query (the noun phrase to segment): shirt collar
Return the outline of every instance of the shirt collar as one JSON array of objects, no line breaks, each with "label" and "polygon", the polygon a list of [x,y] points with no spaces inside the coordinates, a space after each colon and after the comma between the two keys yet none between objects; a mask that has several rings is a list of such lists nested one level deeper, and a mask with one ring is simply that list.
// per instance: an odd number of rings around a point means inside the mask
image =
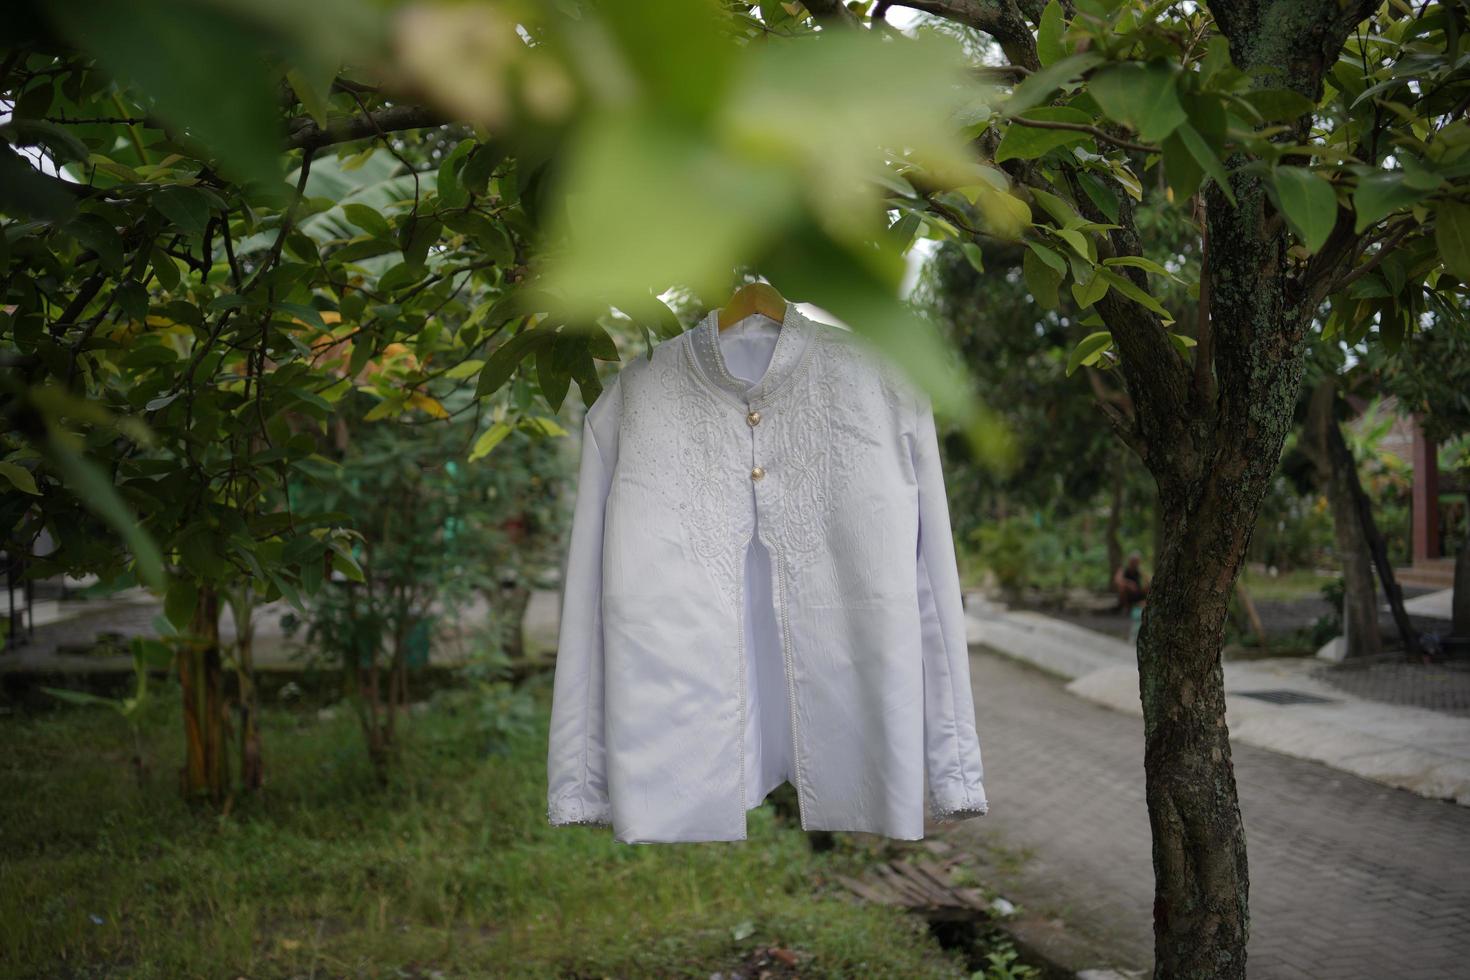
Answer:
[{"label": "shirt collar", "polygon": [[718,323],[719,309],[713,307],[689,333],[689,350],[701,377],[710,385],[743,405],[756,406],[767,401],[786,387],[804,365],[806,351],[810,348],[814,323],[799,310],[795,303],[788,303],[770,362],[763,377],[754,386],[736,377],[729,371],[720,348]]}]

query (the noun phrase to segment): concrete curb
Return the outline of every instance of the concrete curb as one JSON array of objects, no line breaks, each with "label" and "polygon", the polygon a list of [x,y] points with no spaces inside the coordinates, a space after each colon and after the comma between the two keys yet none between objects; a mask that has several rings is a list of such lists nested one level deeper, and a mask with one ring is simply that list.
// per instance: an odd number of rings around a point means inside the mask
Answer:
[{"label": "concrete curb", "polygon": [[[1321,663],[1307,657],[1224,663],[1227,720],[1233,740],[1323,764],[1386,785],[1470,807],[1470,720],[1429,710],[1360,699],[1309,676],[1307,672]],[[967,595],[967,639],[1067,679],[1068,692],[1125,713],[1142,716],[1136,660],[1132,646],[1110,637],[1035,613],[1010,611]],[[1243,696],[1242,691],[1287,689],[1332,699],[1329,703],[1277,704]]]}]

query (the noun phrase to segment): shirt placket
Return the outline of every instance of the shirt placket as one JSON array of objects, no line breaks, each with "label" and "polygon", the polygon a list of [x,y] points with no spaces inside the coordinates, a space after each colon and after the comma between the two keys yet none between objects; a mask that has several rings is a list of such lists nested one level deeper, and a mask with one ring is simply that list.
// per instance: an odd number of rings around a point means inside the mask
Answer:
[{"label": "shirt placket", "polygon": [[[781,460],[771,456],[772,444],[769,423],[770,409],[757,400],[747,398],[745,419],[750,438],[750,476],[755,526],[770,531],[773,527],[772,514],[782,475]],[[792,781],[796,790],[801,826],[805,829],[807,822],[807,807],[805,795],[802,790],[801,765],[793,655],[790,647],[785,580],[784,556],[773,534],[768,533],[763,536],[774,565],[772,577],[782,661],[784,666],[792,743]]]}]

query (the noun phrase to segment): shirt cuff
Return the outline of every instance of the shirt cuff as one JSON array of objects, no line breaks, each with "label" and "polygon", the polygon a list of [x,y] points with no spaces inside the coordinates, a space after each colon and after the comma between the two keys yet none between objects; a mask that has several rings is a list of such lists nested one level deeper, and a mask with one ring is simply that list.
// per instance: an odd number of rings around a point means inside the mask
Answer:
[{"label": "shirt cuff", "polygon": [[548,806],[548,820],[551,825],[556,826],[579,824],[599,826],[612,826],[610,802],[605,801],[592,803],[573,797],[569,797],[559,801],[550,802]]},{"label": "shirt cuff", "polygon": [[930,811],[931,819],[938,823],[952,823],[988,814],[988,801],[982,787],[967,789],[960,787],[955,789],[940,791],[930,797]]}]

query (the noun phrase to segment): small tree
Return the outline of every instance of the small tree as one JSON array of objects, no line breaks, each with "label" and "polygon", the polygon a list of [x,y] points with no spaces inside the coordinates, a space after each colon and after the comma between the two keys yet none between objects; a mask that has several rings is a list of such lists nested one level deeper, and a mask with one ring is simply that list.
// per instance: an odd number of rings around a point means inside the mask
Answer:
[{"label": "small tree", "polygon": [[[308,601],[306,638],[341,667],[345,691],[361,722],[368,754],[380,779],[385,779],[395,751],[398,718],[409,697],[410,670],[426,664],[435,634],[477,602],[498,603],[517,594],[521,577],[541,571],[535,560],[549,561],[563,519],[550,490],[565,463],[555,444],[540,437],[563,432],[551,418],[533,415],[519,430],[505,429],[496,446],[480,446],[490,458],[465,459],[476,432],[472,423],[421,425],[361,422],[348,426],[344,447],[307,470],[310,478],[298,491],[298,498],[314,507],[347,515],[361,537],[353,551],[364,573],[360,581],[340,576]],[[450,405],[473,398],[470,390],[447,396]]]}]

